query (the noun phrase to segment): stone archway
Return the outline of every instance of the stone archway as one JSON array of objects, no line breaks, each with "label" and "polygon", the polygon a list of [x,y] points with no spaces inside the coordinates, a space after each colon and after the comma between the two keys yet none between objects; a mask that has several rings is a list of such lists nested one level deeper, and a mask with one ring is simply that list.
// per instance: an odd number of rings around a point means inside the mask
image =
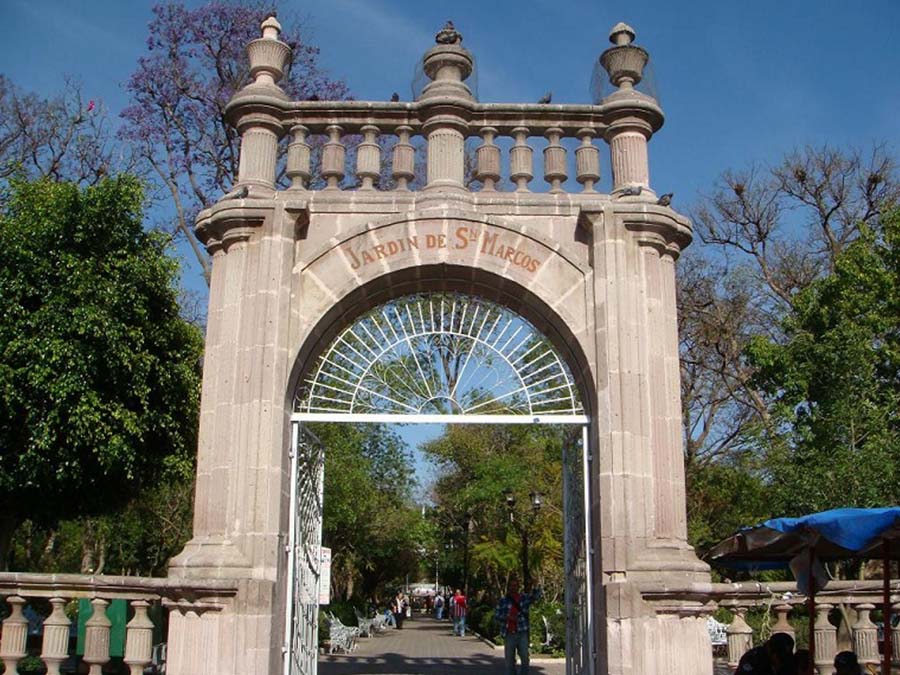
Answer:
[{"label": "stone archway", "polygon": [[[234,578],[240,590],[231,607],[215,616],[177,617],[173,632],[198,648],[170,667],[172,672],[277,673],[281,670],[286,589],[289,474],[287,462],[293,390],[304,369],[352,315],[408,291],[481,289],[528,317],[566,355],[593,422],[590,437],[594,566],[595,673],[712,673],[702,596],[709,574],[687,543],[682,454],[674,265],[681,249],[691,241],[690,222],[657,199],[650,186],[646,143],[664,120],[656,101],[632,88],[648,57],[626,25],[616,26],[602,61],[616,90],[597,105],[479,104],[464,83],[474,64],[452,25],[445,28],[423,60],[430,81],[416,102],[291,102],[277,85],[290,51],[272,17],[249,48],[254,80],[230,101],[227,115],[243,137],[238,188],[200,215],[197,230],[213,257],[201,414],[194,537],[170,566],[172,578]],[[414,172],[414,137],[427,146],[427,184],[420,193],[405,189]],[[599,194],[600,162],[595,137],[602,137],[611,148],[612,191]],[[528,139],[543,135],[543,175],[550,191],[532,192],[534,150]],[[311,136],[327,134],[320,161],[324,189],[312,190]],[[465,139],[481,139],[475,155],[478,192],[464,184]],[[345,187],[347,134],[362,138],[355,151],[357,190]],[[278,139],[288,133],[287,188],[276,187]],[[576,139],[574,169],[580,191],[567,191],[569,140]],[[383,169],[379,136],[393,136],[389,171]],[[494,189],[505,173],[517,189],[508,193]],[[507,160],[503,160],[497,136],[513,139]],[[393,189],[374,189],[387,172]]]},{"label": "stone archway", "polygon": [[[346,423],[549,424],[570,428],[561,448],[563,527],[567,663],[572,674],[590,673],[593,648],[591,588],[586,571],[591,568],[591,521],[586,515],[590,504],[588,456],[589,421],[581,401],[583,383],[576,383],[567,361],[550,340],[521,315],[496,302],[471,293],[472,281],[455,280],[445,273],[437,275],[445,289],[404,294],[395,284],[390,287],[396,295],[368,310],[356,303],[357,314],[325,321],[331,338],[303,365],[294,402],[291,460],[292,507],[289,575],[292,579],[288,602],[286,674],[303,675],[316,672],[317,592],[310,591],[319,581],[318,551],[321,544],[322,480],[326,450],[303,432],[309,422]],[[468,287],[467,293],[446,289]]]}]

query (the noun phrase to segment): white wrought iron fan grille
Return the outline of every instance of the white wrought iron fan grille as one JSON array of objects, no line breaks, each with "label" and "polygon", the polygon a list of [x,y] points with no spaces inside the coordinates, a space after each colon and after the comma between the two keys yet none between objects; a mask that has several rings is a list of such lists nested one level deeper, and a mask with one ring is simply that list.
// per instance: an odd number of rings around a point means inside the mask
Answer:
[{"label": "white wrought iron fan grille", "polygon": [[417,293],[392,300],[367,312],[342,331],[321,356],[306,380],[301,383],[295,401],[295,413],[424,415],[582,415],[584,411],[571,372],[550,341],[527,320],[506,307],[480,297],[459,293]]}]

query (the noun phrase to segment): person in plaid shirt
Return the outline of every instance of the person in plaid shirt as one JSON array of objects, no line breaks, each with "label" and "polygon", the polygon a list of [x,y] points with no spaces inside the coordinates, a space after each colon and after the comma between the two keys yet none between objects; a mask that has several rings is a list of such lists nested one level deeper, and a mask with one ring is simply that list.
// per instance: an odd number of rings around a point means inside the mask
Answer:
[{"label": "person in plaid shirt", "polygon": [[499,624],[501,635],[504,639],[505,653],[506,675],[516,675],[516,652],[518,652],[521,665],[518,675],[529,675],[529,644],[530,620],[529,613],[531,605],[541,598],[541,590],[536,588],[533,592],[519,593],[519,583],[517,578],[513,577],[509,581],[507,594],[499,600],[495,613],[495,619]]}]

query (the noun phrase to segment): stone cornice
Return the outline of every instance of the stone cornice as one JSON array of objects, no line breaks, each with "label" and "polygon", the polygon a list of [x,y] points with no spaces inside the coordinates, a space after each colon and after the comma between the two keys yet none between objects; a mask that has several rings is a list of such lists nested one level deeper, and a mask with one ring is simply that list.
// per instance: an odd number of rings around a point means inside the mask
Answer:
[{"label": "stone cornice", "polygon": [[668,207],[660,206],[653,201],[631,198],[612,199],[600,204],[586,204],[580,208],[578,216],[579,226],[591,233],[599,218],[605,216],[619,219],[626,229],[634,233],[639,244],[657,248],[661,254],[667,254],[677,258],[682,250],[692,242],[692,227],[689,219]]},{"label": "stone cornice", "polygon": [[227,250],[232,244],[249,239],[253,232],[263,224],[267,216],[272,212],[275,201],[267,199],[223,199],[199,214],[194,231],[197,237],[206,247],[210,254],[214,254],[221,250]]},{"label": "stone cornice", "polygon": [[659,129],[664,121],[662,110],[654,100],[635,92],[627,96],[611,97],[599,105],[554,105],[511,103],[479,103],[453,96],[435,96],[415,102],[335,101],[288,101],[259,89],[239,92],[226,108],[226,116],[231,123],[237,125],[246,115],[261,114],[278,120],[285,129],[301,123],[313,134],[325,133],[326,127],[337,124],[347,133],[358,133],[363,125],[373,125],[386,132],[401,126],[409,126],[418,134],[436,108],[450,110],[468,121],[469,135],[475,136],[482,127],[495,127],[501,135],[510,134],[515,127],[527,127],[533,136],[542,136],[548,129],[559,128],[567,135],[574,135],[581,129],[590,129],[602,137],[610,124],[629,118],[641,121],[649,134]]}]

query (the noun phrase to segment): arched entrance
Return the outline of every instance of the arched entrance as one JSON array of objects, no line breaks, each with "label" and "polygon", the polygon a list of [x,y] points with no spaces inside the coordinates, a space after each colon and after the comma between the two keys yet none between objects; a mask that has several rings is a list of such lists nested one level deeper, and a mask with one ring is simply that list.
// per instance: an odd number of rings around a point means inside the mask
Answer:
[{"label": "arched entrance", "polygon": [[[182,642],[168,668],[175,675],[200,672],[275,675],[284,671],[285,616],[289,614],[291,510],[291,451],[295,395],[304,377],[317,372],[305,415],[329,397],[355,414],[373,414],[393,398],[388,414],[445,415],[478,409],[557,411],[554,393],[576,384],[588,429],[591,615],[596,675],[654,673],[712,675],[711,647],[705,627],[709,574],[687,542],[674,262],[691,239],[691,224],[651,189],[647,143],[664,123],[656,100],[635,89],[648,56],[630,27],[618,23],[600,60],[614,89],[594,105],[479,103],[465,83],[475,64],[458,31],[448,23],[422,60],[428,82],[415,101],[291,101],[277,84],[291,56],[276,19],[263,22],[263,36],[249,45],[252,82],[234,95],[225,112],[242,138],[237,188],[198,216],[197,232],[213,259],[201,406],[193,539],[170,564],[170,579],[225,579],[239,591],[224,611],[177,614],[170,632]],[[390,334],[389,323],[365,325],[410,372],[424,371],[413,391],[390,393],[396,373],[346,363],[346,382],[339,382],[338,356],[323,371],[312,370],[344,331],[366,312],[401,297],[434,291],[461,292],[510,310],[532,325],[570,370],[570,382],[550,381],[521,389],[526,374],[502,344],[475,340],[454,319],[441,319],[442,338],[503,364],[506,382],[521,382],[488,400],[437,383],[413,357],[419,339]],[[610,185],[602,187],[599,138],[609,145]],[[421,304],[398,331],[428,324]],[[279,140],[288,142],[283,181],[279,179]],[[344,336],[363,355],[368,335]],[[417,166],[416,143],[426,150],[427,160]],[[419,192],[408,188],[417,175],[425,186]],[[547,186],[530,187],[537,173]]]},{"label": "arched entrance", "polygon": [[566,650],[567,674],[593,673],[592,595],[587,572],[591,567],[590,484],[583,479],[589,474],[588,425],[578,386],[569,367],[548,338],[522,316],[500,304],[475,295],[457,292],[433,291],[400,296],[372,308],[346,325],[306,370],[297,387],[292,417],[290,538],[289,587],[285,623],[285,675],[315,675],[318,656],[317,643],[324,453],[328,451],[303,426],[310,422],[352,423],[553,424],[573,426],[572,442],[563,447],[564,570],[566,582]]}]

